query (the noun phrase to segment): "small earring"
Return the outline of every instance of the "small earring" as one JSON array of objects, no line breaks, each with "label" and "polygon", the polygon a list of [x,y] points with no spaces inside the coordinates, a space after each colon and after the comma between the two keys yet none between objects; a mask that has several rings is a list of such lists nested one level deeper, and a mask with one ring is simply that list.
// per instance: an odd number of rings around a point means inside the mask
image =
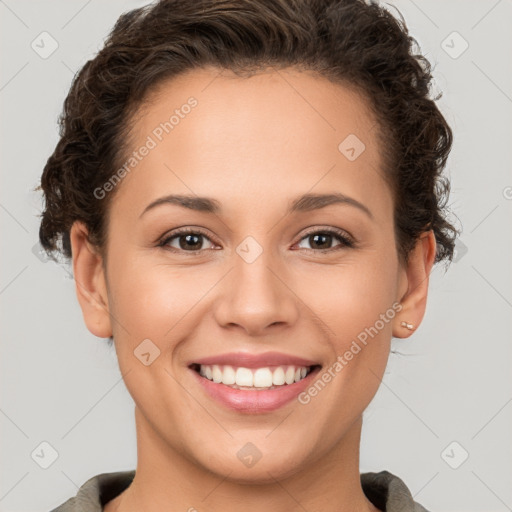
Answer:
[{"label": "small earring", "polygon": [[404,321],[402,321],[401,324],[401,326],[407,328],[409,330],[413,330],[414,328],[413,324],[410,324]]}]

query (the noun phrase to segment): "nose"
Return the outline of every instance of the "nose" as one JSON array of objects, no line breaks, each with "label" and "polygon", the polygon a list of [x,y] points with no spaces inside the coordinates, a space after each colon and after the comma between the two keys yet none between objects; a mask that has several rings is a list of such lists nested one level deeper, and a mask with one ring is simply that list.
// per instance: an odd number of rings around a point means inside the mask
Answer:
[{"label": "nose", "polygon": [[249,263],[235,253],[233,260],[234,267],[224,281],[222,291],[215,302],[214,309],[214,316],[221,327],[233,329],[243,329],[249,336],[264,336],[271,329],[291,327],[299,317],[299,301],[293,291],[293,286],[285,270],[273,260],[264,252],[254,261]]}]

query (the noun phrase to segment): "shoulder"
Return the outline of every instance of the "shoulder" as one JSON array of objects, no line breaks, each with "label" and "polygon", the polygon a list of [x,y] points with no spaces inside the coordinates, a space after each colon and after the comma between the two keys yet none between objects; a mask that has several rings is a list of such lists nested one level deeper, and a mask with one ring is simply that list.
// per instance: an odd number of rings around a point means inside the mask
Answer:
[{"label": "shoulder", "polygon": [[414,501],[412,494],[403,481],[398,477],[387,471],[369,472],[360,474],[362,489],[368,499],[379,509],[386,512],[430,512],[418,503]]},{"label": "shoulder", "polygon": [[104,473],[95,476],[87,480],[78,490],[76,495],[52,510],[51,512],[103,512],[103,505],[114,498],[126,489],[131,483],[135,475],[135,470]]}]

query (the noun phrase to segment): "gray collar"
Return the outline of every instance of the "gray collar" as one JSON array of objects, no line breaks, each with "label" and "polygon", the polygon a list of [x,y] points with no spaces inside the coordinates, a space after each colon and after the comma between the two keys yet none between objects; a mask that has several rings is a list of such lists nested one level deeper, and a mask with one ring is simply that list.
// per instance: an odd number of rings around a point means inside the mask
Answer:
[{"label": "gray collar", "polygon": [[[135,470],[104,473],[95,476],[86,481],[80,488],[75,496],[50,512],[102,512],[104,504],[110,501],[123,492],[131,483],[135,475]],[[360,476],[363,492],[372,503],[383,512],[429,512],[414,500],[409,490],[401,479],[387,471],[362,473]]]}]

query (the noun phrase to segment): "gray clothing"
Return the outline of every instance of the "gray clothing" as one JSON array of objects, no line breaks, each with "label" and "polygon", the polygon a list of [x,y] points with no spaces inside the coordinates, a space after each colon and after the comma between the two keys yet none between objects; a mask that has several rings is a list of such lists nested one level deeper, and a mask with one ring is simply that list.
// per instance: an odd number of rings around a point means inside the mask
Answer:
[{"label": "gray clothing", "polygon": [[[131,483],[135,475],[135,470],[118,472],[104,473],[95,476],[86,481],[80,488],[75,496],[71,498],[50,512],[102,512],[105,504],[123,492]],[[362,473],[360,477],[363,491],[370,502],[383,512],[429,512],[414,500],[409,490],[401,479],[387,471],[382,471],[377,473],[372,472]]]}]

